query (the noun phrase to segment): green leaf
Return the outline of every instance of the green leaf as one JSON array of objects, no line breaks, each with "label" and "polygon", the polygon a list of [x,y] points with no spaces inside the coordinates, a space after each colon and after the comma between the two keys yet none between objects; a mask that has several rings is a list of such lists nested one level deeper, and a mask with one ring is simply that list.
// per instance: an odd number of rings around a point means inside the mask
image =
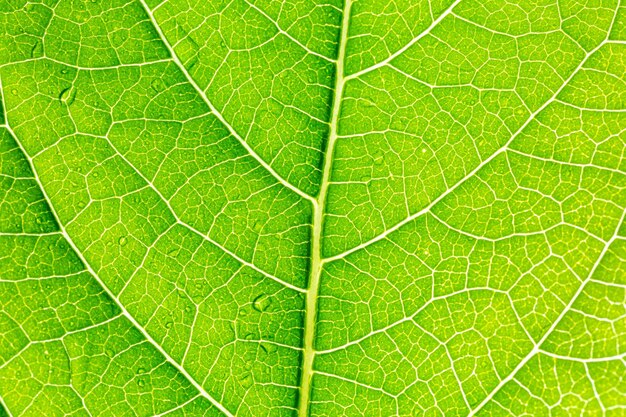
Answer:
[{"label": "green leaf", "polygon": [[380,416],[623,415],[626,405],[626,9],[618,0],[320,0],[42,0],[0,0],[0,416]]}]

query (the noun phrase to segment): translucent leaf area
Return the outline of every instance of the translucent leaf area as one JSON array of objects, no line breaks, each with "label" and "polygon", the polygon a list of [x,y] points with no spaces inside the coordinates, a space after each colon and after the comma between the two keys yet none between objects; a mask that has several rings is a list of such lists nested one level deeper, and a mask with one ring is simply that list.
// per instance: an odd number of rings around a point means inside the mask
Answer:
[{"label": "translucent leaf area", "polygon": [[615,0],[0,0],[0,416],[186,417],[597,416],[626,416],[626,1]]}]

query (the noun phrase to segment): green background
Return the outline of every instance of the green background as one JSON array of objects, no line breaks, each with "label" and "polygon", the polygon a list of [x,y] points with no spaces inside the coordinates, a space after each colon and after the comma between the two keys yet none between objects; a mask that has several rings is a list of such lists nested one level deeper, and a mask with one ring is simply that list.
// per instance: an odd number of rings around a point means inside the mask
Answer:
[{"label": "green background", "polygon": [[626,416],[626,2],[618,0],[337,0],[88,0],[0,1],[0,416],[555,416]]}]

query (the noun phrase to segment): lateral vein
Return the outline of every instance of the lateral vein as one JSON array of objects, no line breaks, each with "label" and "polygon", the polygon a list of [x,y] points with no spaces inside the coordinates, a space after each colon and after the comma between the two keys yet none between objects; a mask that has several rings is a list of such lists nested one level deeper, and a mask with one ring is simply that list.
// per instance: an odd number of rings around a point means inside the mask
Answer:
[{"label": "lateral vein", "polygon": [[[198,391],[202,395],[210,401],[211,403],[228,417],[235,417],[224,406],[209,394],[204,389],[183,367],[170,356],[134,318],[125,308],[115,295],[102,280],[85,258],[65,229],[58,216],[56,211],[53,206],[47,192],[43,186],[33,163],[30,157],[19,140],[17,136],[10,127],[7,118],[5,121],[4,127],[8,130],[23,154],[33,174],[33,176],[45,199],[55,220],[59,227],[60,232],[81,261],[87,270],[94,278],[102,288],[120,309],[122,313],[163,356],[165,360],[177,369]],[[4,96],[1,79],[0,80],[0,100],[6,113],[6,107],[4,104]]]},{"label": "lateral vein", "polygon": [[198,93],[213,113],[228,130],[241,144],[252,157],[260,164],[280,183],[287,188],[294,192],[302,198],[313,203],[315,199],[290,183],[278,173],[252,149],[250,145],[242,138],[234,128],[224,117],[219,110],[215,107],[206,94],[199,86],[191,76],[176,54],[157,22],[151,10],[144,0],[139,0],[149,17],[153,26],[157,32],[161,40],[169,52],[175,64],[177,65],[188,81]]}]

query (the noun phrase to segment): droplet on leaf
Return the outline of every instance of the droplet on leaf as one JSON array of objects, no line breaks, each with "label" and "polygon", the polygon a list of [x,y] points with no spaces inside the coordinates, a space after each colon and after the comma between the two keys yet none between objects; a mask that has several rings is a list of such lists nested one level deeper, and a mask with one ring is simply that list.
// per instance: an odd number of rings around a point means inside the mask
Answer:
[{"label": "droplet on leaf", "polygon": [[248,373],[244,374],[243,374],[239,380],[241,386],[245,388],[248,388],[252,386],[254,381],[253,380],[252,374]]},{"label": "droplet on leaf", "polygon": [[187,69],[190,71],[197,65],[199,59],[195,58],[190,61],[190,62],[186,64]]},{"label": "droplet on leaf", "polygon": [[160,79],[154,79],[151,83],[151,88],[156,92],[160,92],[164,90],[165,88],[165,83]]},{"label": "droplet on leaf", "polygon": [[42,47],[40,42],[38,41],[36,41],[31,49],[31,58],[34,58],[39,56],[42,52]]},{"label": "droplet on leaf", "polygon": [[257,311],[262,312],[266,311],[269,306],[270,306],[272,301],[270,297],[265,294],[260,295],[254,299],[253,304],[253,308]]},{"label": "droplet on leaf", "polygon": [[269,354],[275,352],[277,349],[276,345],[269,343],[263,342],[265,343],[261,343],[261,349],[265,352]]},{"label": "droplet on leaf", "polygon": [[119,238],[118,242],[120,246],[125,246],[127,243],[127,238],[124,236],[123,236]]},{"label": "droplet on leaf", "polygon": [[374,159],[374,164],[379,165],[383,164],[385,155],[383,151],[379,149],[377,149],[372,155]]},{"label": "droplet on leaf", "polygon": [[263,224],[261,221],[255,221],[253,225],[253,230],[258,233],[259,232],[262,230],[264,225]]},{"label": "droplet on leaf", "polygon": [[76,89],[72,87],[67,87],[69,88],[63,89],[59,95],[59,100],[64,104],[68,106],[70,105],[74,102],[76,94]]}]

